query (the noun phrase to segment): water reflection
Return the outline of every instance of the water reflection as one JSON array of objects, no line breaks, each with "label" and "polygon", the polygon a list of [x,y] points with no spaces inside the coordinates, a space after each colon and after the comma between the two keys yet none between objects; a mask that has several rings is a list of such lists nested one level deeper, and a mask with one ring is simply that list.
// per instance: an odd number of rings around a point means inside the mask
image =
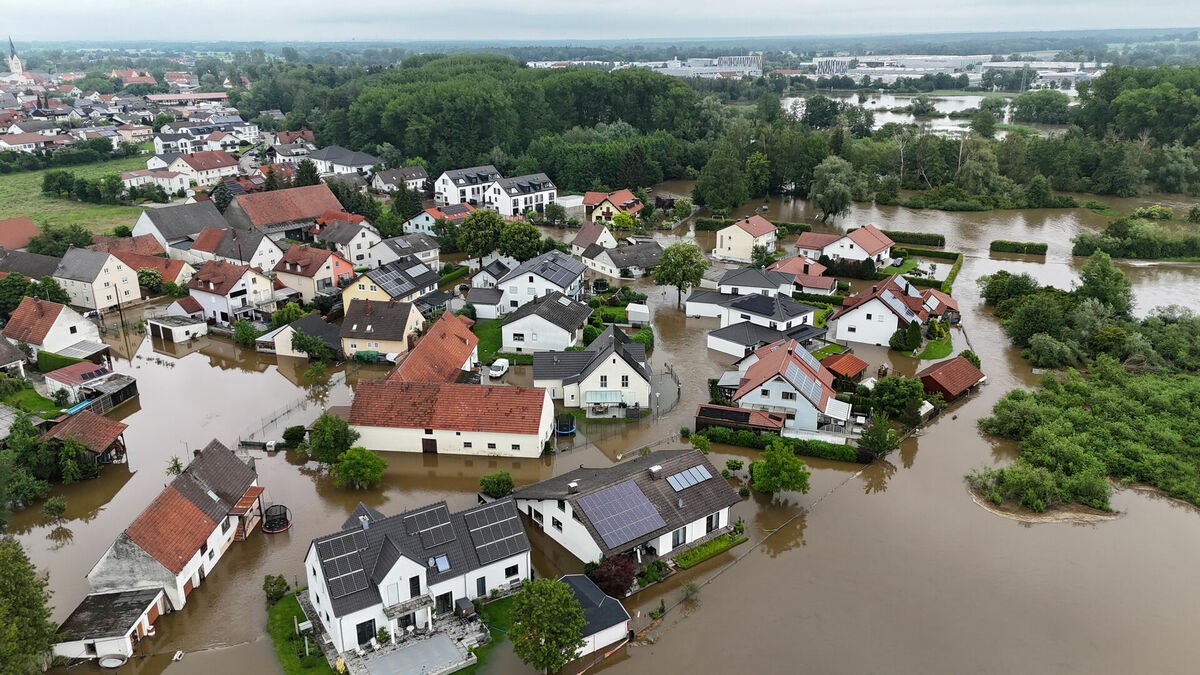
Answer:
[{"label": "water reflection", "polygon": [[885,458],[877,460],[866,467],[860,475],[863,482],[863,492],[868,495],[882,492],[886,490],[888,481],[897,471],[897,466]]}]

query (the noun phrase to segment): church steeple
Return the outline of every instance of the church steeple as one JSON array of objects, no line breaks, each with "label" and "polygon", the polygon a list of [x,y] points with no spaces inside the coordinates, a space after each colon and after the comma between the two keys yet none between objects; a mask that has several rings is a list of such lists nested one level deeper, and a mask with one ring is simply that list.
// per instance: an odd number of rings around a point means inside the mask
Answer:
[{"label": "church steeple", "polygon": [[17,56],[14,45],[11,39],[10,35],[8,39],[9,40],[10,50],[10,58],[14,58]]},{"label": "church steeple", "polygon": [[22,61],[18,57],[13,43],[9,35],[10,56],[8,60],[8,68],[11,73],[19,73],[24,70]]}]

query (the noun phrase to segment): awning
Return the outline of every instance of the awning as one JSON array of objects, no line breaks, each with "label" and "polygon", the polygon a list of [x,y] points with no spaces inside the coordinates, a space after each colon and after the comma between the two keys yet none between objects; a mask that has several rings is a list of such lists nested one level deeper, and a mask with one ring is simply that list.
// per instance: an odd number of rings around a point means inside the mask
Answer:
[{"label": "awning", "polygon": [[95,355],[108,350],[108,345],[98,342],[87,341],[85,340],[76,343],[57,352],[58,356],[88,360]]},{"label": "awning", "polygon": [[848,420],[851,414],[851,404],[846,402],[841,401],[831,397],[827,400],[824,412],[825,415],[834,419],[844,421]]},{"label": "awning", "polygon": [[622,398],[622,392],[615,390],[594,390],[585,392],[585,403],[590,404],[596,403],[605,404],[616,404],[621,402]]},{"label": "awning", "polygon": [[231,510],[231,515],[242,515],[246,514],[261,495],[264,492],[265,488],[261,486],[251,486],[244,495]]}]

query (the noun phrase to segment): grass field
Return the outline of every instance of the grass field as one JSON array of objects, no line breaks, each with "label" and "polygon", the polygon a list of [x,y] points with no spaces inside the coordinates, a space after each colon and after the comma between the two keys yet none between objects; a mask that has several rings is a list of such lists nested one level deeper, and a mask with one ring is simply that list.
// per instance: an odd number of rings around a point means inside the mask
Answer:
[{"label": "grass field", "polygon": [[334,673],[317,645],[311,645],[309,658],[302,657],[303,643],[294,641],[294,629],[293,616],[302,621],[306,619],[294,594],[289,594],[270,608],[268,612],[268,623],[267,628],[283,671],[289,675],[330,675]]},{"label": "grass field", "polygon": [[917,358],[923,360],[932,360],[941,359],[949,356],[952,351],[952,342],[951,338],[948,334],[945,338],[938,340],[928,342],[923,351],[919,354]]},{"label": "grass field", "polygon": [[488,654],[507,640],[507,631],[511,628],[512,622],[510,614],[515,600],[515,595],[483,604],[480,611],[481,619],[490,627],[496,629],[491,631],[492,642],[475,649],[474,653],[478,660],[476,664],[458,672],[459,674],[474,675],[484,664],[485,659]]},{"label": "grass field", "polygon": [[893,265],[880,270],[878,271],[882,274],[888,275],[899,274],[905,274],[916,268],[918,261],[912,256],[907,256],[900,266]]},{"label": "grass field", "polygon": [[15,393],[6,398],[4,402],[12,407],[18,408],[45,419],[51,419],[58,416],[61,412],[61,408],[53,401],[42,396],[32,389],[28,388]]},{"label": "grass field", "polygon": [[[0,212],[6,217],[29,216],[38,226],[79,224],[95,234],[110,231],[117,225],[133,226],[142,209],[136,206],[122,206],[91,204],[64,198],[52,198],[41,194],[42,178],[45,172],[52,169],[0,175]],[[79,177],[97,178],[106,173],[126,171],[145,167],[145,155],[65,168]]]}]

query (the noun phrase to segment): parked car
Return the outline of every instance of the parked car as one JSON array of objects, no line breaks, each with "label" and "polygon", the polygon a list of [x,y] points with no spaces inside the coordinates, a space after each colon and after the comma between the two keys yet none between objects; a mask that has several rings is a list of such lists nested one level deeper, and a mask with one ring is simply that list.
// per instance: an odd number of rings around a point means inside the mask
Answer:
[{"label": "parked car", "polygon": [[497,358],[491,365],[489,371],[489,377],[492,379],[498,379],[508,372],[510,365],[509,360],[505,358]]}]

